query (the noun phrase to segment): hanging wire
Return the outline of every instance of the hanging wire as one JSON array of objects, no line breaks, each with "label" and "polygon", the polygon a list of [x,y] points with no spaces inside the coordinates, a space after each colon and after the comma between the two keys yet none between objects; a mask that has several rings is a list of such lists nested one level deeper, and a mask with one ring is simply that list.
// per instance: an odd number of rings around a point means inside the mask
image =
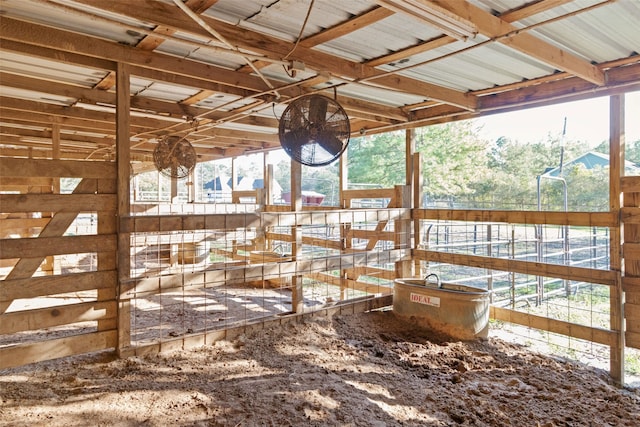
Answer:
[{"label": "hanging wire", "polygon": [[[293,47],[283,58],[283,60],[287,60],[291,56],[298,46],[301,40],[309,18],[314,5],[315,0],[311,0],[304,20],[300,30]],[[285,65],[283,65],[283,69],[288,76],[292,78],[296,75],[292,72],[290,75],[289,71]]]},{"label": "hanging wire", "polygon": [[271,83],[253,63],[251,59],[246,56],[229,42],[219,33],[205,22],[199,15],[194,12],[185,4],[180,0],[173,0],[176,5],[186,14],[205,30],[231,49],[238,53],[253,70],[265,83],[279,99],[280,95]]}]

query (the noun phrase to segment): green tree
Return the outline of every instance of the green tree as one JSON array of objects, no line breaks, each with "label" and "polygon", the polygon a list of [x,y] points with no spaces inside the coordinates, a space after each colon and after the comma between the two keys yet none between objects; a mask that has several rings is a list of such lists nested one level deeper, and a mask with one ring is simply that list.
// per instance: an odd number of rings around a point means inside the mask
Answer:
[{"label": "green tree", "polygon": [[609,207],[609,168],[597,166],[591,169],[586,168],[582,165],[575,165],[566,171],[565,175],[568,191],[568,200],[569,210],[580,211],[606,211]]},{"label": "green tree", "polygon": [[467,198],[476,193],[481,188],[473,184],[484,181],[488,177],[487,156],[487,142],[477,136],[478,132],[470,121],[462,121],[421,128],[417,130],[417,150],[422,154],[424,186],[424,192],[427,199],[452,201],[456,199]]},{"label": "green tree", "polygon": [[378,184],[384,188],[389,188],[405,182],[405,133],[400,131],[363,136],[350,141],[347,151],[348,167],[348,183],[371,184]]},{"label": "green tree", "polygon": [[[531,209],[537,207],[537,193],[538,177],[548,170],[559,166],[562,149],[564,152],[564,159],[572,158],[582,153],[578,142],[562,141],[559,137],[555,138],[549,135],[548,140],[531,143],[524,143],[503,137],[496,140],[487,151],[487,163],[489,173],[478,177],[471,185],[476,191],[474,195],[474,202],[497,209]],[[543,198],[541,202],[543,207],[563,208],[564,191],[561,181],[543,180],[541,184]]]}]

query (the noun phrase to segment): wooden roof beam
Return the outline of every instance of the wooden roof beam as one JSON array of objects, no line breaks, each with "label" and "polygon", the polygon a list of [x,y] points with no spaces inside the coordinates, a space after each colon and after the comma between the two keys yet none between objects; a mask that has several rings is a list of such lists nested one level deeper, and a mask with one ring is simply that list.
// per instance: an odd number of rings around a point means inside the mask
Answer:
[{"label": "wooden roof beam", "polygon": [[[237,47],[258,53],[270,59],[280,60],[288,54],[290,59],[304,62],[306,66],[319,72],[324,71],[347,80],[368,81],[378,86],[394,90],[420,95],[471,110],[475,109],[477,100],[473,96],[463,92],[406,77],[381,72],[370,66],[351,61],[298,45],[293,54],[294,43],[262,34],[203,16],[204,21]],[[200,36],[211,37],[211,35],[187,17],[176,14],[174,7],[165,3],[149,1],[137,4],[137,8],[132,8],[129,3],[121,0],[106,2],[99,0],[77,0],[78,2],[146,21],[151,21],[182,31]],[[235,73],[244,76],[249,76],[243,73]]]},{"label": "wooden roof beam", "polygon": [[334,26],[307,37],[299,42],[301,46],[309,48],[325,43],[351,33],[393,15],[394,12],[381,7],[376,7],[370,10]]},{"label": "wooden roof beam", "polygon": [[548,43],[524,31],[519,31],[519,28],[500,18],[495,16],[464,0],[432,0],[431,2],[443,8],[476,25],[480,34],[493,39],[512,48],[560,70],[568,72],[587,81],[600,86],[605,84],[604,73],[596,66],[570,53]]},{"label": "wooden roof beam", "polygon": [[[367,65],[376,66],[387,64],[441,47],[457,41],[454,37],[444,35],[428,40],[424,41],[389,54],[372,59],[366,62]],[[500,19],[510,23],[523,19],[572,1],[574,0],[539,0],[527,4],[524,6],[504,13],[500,15]]]},{"label": "wooden roof beam", "polygon": [[[114,43],[77,35],[54,29],[7,18],[2,19],[3,30],[0,34],[0,39],[3,48],[9,48],[24,54],[54,59],[61,55],[70,54],[70,62],[78,62],[82,65],[90,65],[94,57],[97,64],[102,65],[103,58],[95,56],[101,54],[112,55],[111,59],[137,64],[131,67],[131,74],[144,78],[235,95],[271,101],[273,96],[254,96],[265,87],[259,78],[223,69],[219,67],[193,62],[193,65],[186,65],[184,60],[157,53],[141,51]],[[369,102],[370,108],[380,117],[395,120],[406,120],[400,109],[395,109]],[[299,91],[294,88],[277,89],[284,97],[299,96]],[[25,32],[41,35],[37,37],[28,37],[28,40],[21,40],[20,34]],[[233,86],[239,79],[243,81],[244,88],[237,88]],[[353,99],[353,104],[361,104],[365,102]],[[32,45],[25,43],[25,41],[38,44]],[[155,67],[149,67],[149,63],[153,63]],[[74,52],[65,52],[71,48]]]}]

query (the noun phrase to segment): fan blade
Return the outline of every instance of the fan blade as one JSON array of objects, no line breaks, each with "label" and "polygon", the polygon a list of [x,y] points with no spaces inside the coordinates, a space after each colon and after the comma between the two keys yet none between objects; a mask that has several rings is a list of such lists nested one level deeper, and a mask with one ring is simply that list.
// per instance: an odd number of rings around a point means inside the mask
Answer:
[{"label": "fan blade", "polygon": [[304,128],[296,128],[289,132],[284,135],[284,144],[290,147],[292,147],[305,144],[309,142],[311,136],[309,130]]},{"label": "fan blade", "polygon": [[282,143],[282,145],[286,152],[292,157],[296,159],[301,159],[301,154],[303,146],[309,143],[310,139],[310,133],[307,129],[303,128],[297,128],[285,134]]},{"label": "fan blade", "polygon": [[323,96],[314,96],[310,98],[309,105],[309,120],[314,124],[323,124],[326,122],[326,118],[327,110],[329,99]]},{"label": "fan blade", "polygon": [[317,136],[316,141],[320,146],[332,156],[335,156],[340,153],[343,149],[343,141],[335,136],[334,132],[328,131],[324,131]]},{"label": "fan blade", "polygon": [[303,107],[303,102],[294,102],[286,109],[287,114],[284,116],[288,122],[289,128],[294,128],[309,127],[310,123],[307,117],[307,113]]}]

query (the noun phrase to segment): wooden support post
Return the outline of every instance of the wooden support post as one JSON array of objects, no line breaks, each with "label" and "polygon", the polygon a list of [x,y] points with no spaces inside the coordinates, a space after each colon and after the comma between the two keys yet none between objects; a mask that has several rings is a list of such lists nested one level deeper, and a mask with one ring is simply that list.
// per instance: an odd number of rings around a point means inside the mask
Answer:
[{"label": "wooden support post", "polygon": [[232,192],[237,190],[238,180],[238,172],[237,161],[237,157],[233,157],[232,160],[232,177],[231,175],[232,181],[231,188]]},{"label": "wooden support post", "polygon": [[[421,153],[417,152],[412,156],[413,164],[413,176],[414,180],[413,187],[413,209],[422,209],[423,189],[422,158]],[[412,249],[421,249],[423,245],[422,238],[422,223],[420,219],[414,219],[414,231]],[[419,259],[415,259],[414,266],[415,274],[419,277],[423,277],[426,273],[423,272],[422,263]]]},{"label": "wooden support post", "polygon": [[130,81],[129,64],[118,63],[116,75],[116,151],[117,173],[117,203],[118,231],[118,250],[117,257],[118,279],[118,310],[117,325],[118,329],[117,352],[122,355],[123,350],[130,347],[130,325],[131,317],[129,300],[119,298],[126,286],[130,277],[130,233],[122,232],[119,228],[123,219],[130,217]]},{"label": "wooden support post", "polygon": [[[618,273],[615,286],[610,287],[610,328],[617,333],[616,344],[610,347],[610,376],[622,386],[624,382],[624,350],[625,346],[624,327],[624,296],[622,288],[622,239],[621,226],[611,228],[610,260],[611,258],[610,268]],[[625,145],[624,136],[625,123],[624,119],[625,113],[624,106],[625,100],[624,95],[615,95],[610,98],[610,209],[619,219],[621,204],[621,179],[624,174]],[[639,235],[638,230],[628,230]],[[625,229],[625,242],[627,234]]]},{"label": "wooden support post", "polygon": [[190,171],[187,183],[188,199],[188,203],[194,203],[196,200],[196,196],[198,185],[199,187],[198,175],[196,172],[196,168],[194,168]]},{"label": "wooden support post", "polygon": [[[415,174],[414,156],[416,147],[416,133],[414,128],[410,128],[405,131],[405,141],[406,145],[405,150],[405,162],[406,166],[405,183],[407,187],[408,195],[403,203],[406,207],[413,208],[417,206],[415,203],[415,192],[414,187],[416,183],[414,174]],[[411,227],[409,222],[407,222],[407,228],[406,232],[408,236],[408,247],[414,249],[416,248],[415,239],[411,239]],[[411,266],[414,272],[416,271],[415,266]],[[408,271],[412,271],[410,267]]]},{"label": "wooden support post", "polygon": [[[97,231],[98,235],[113,235],[117,234],[116,217],[115,212],[111,211],[104,212],[100,211],[97,214]],[[99,252],[97,256],[98,271],[103,271],[116,270],[117,266],[117,252]],[[99,179],[97,183],[97,194],[116,194],[117,190],[117,181],[113,179]],[[113,287],[101,288],[97,290],[97,300],[101,302],[104,301],[114,301],[117,297],[117,285],[115,282]],[[117,328],[117,315],[115,320],[111,319],[105,320],[99,320],[97,327],[98,331],[111,330]]]},{"label": "wooden support post", "polygon": [[[298,162],[291,160],[291,210],[295,212],[302,212],[302,187],[301,183],[302,179],[302,165]],[[292,312],[301,313],[304,311],[303,285],[303,277],[301,272],[296,271],[296,273],[292,278]],[[302,231],[301,227],[297,225],[297,218],[291,230],[292,236],[292,260],[295,261],[299,260],[302,254]]]},{"label": "wooden support post", "polygon": [[414,184],[414,171],[413,156],[415,152],[416,143],[415,142],[415,129],[412,128],[405,131],[406,143],[406,151],[405,155],[406,167],[406,179],[405,181],[406,185],[410,186]]},{"label": "wooden support post", "polygon": [[346,201],[344,196],[344,192],[348,189],[348,165],[347,150],[341,155],[339,161],[339,198],[340,202],[339,204],[342,209],[346,209],[351,206],[346,206]]},{"label": "wooden support post", "polygon": [[[170,203],[177,203],[178,189],[178,181],[177,179],[172,177],[171,179],[170,177]],[[172,175],[178,171],[176,170],[172,170]]]},{"label": "wooden support post", "polygon": [[265,170],[265,176],[264,180],[265,184],[265,204],[271,206],[274,202],[273,198],[274,180],[274,164],[267,164]]},{"label": "wooden support post", "polygon": [[163,180],[163,175],[159,172],[156,173],[157,177],[157,190],[158,188],[157,195],[157,200],[158,202],[162,200],[162,196]]},{"label": "wooden support post", "polygon": [[[258,193],[257,196],[262,204],[262,208],[266,211],[267,207],[273,205],[274,171],[273,164],[268,164],[268,153],[264,153],[264,158],[263,179],[264,185],[264,189],[262,190],[262,194]],[[267,233],[271,230],[267,227],[261,225],[261,229],[263,233],[263,239],[262,244],[264,250],[273,250],[272,242],[267,237]]]},{"label": "wooden support post", "polygon": [[[345,193],[348,188],[348,155],[347,157],[348,150],[345,150],[341,156],[339,162],[339,206],[343,209],[351,208],[345,197]],[[349,237],[349,232],[351,228],[351,223],[347,224],[339,224],[341,244],[342,251],[352,248],[352,241]],[[344,300],[346,297],[346,289],[344,284],[347,280],[340,280],[340,300]],[[343,269],[339,271],[341,279],[347,279],[349,274],[348,270]]]},{"label": "wooden support post", "polygon": [[[411,241],[411,219],[402,219],[394,221],[394,230],[396,234],[395,245],[394,249],[410,249]],[[411,195],[411,186],[403,185],[397,185],[395,188],[396,207],[401,207],[406,208],[410,207],[412,198]],[[395,267],[396,277],[412,277],[413,275],[412,269],[413,263],[410,258],[395,262]]]},{"label": "wooden support post", "polygon": [[[52,124],[52,159],[60,159],[61,150],[60,124]],[[60,178],[58,177],[52,179],[53,193],[58,195],[60,192]]]},{"label": "wooden support post", "polygon": [[[51,130],[52,146],[52,159],[60,160],[61,150],[60,124],[52,124]],[[60,261],[53,256],[46,257],[46,259],[42,269],[49,272],[51,274],[61,274],[61,268]],[[51,193],[56,194],[60,194],[61,188],[61,177],[56,177],[52,179]],[[48,213],[47,217],[51,217],[54,213]],[[45,216],[44,212],[42,216]]]}]

